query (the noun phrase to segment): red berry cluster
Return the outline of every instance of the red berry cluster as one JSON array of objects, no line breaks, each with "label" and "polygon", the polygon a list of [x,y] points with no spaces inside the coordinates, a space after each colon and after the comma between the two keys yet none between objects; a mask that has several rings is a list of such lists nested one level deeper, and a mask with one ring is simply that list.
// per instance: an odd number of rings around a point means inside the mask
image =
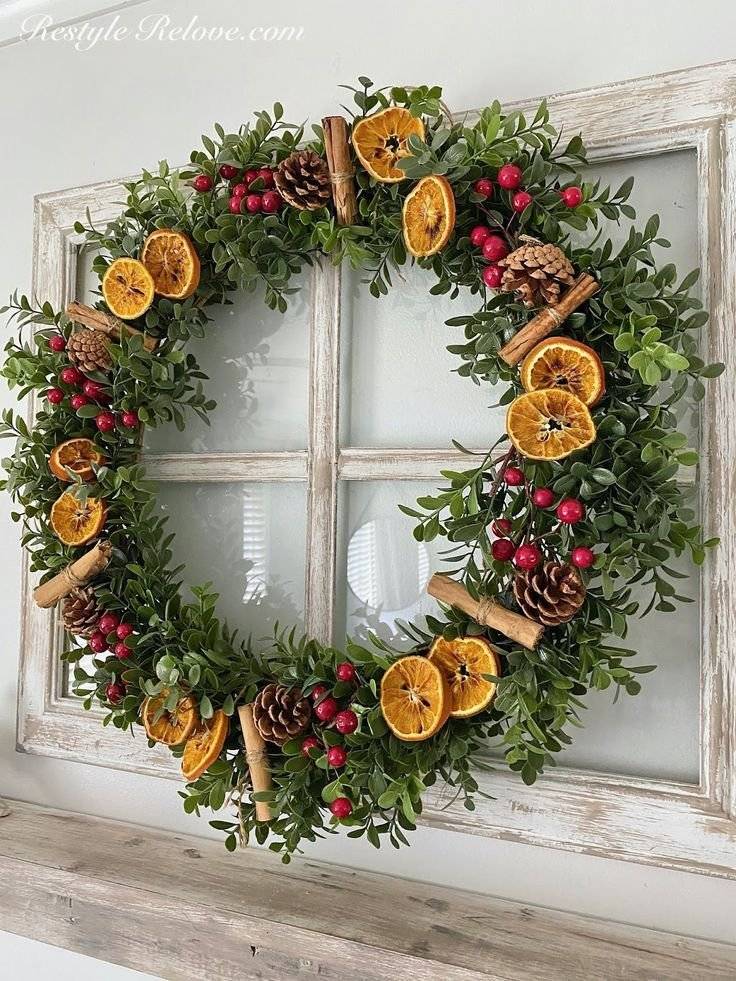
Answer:
[{"label": "red berry cluster", "polygon": [[481,250],[483,257],[488,263],[483,270],[482,277],[485,284],[488,288],[495,289],[501,285],[503,272],[498,262],[509,254],[510,249],[505,238],[501,235],[492,231],[488,226],[479,224],[470,231],[470,240],[472,245]]},{"label": "red berry cluster", "polygon": [[[323,726],[333,728],[342,735],[350,735],[358,729],[359,721],[357,714],[351,709],[341,708],[337,700],[326,685],[320,684],[313,688],[310,696],[314,704],[313,714]],[[329,767],[341,770],[348,762],[348,751],[341,745],[331,745],[326,748],[326,760]],[[354,665],[348,661],[338,664],[335,673],[336,680],[345,684],[353,684],[356,680],[357,674]],[[347,818],[351,815],[353,808],[352,802],[347,797],[338,797],[330,806],[332,814],[340,820]],[[311,735],[302,740],[301,751],[304,756],[311,757],[311,750],[323,751],[325,745],[317,736]]]},{"label": "red berry cluster", "polygon": [[[283,203],[282,197],[274,188],[274,172],[272,168],[266,167],[245,170],[230,164],[222,164],[219,169],[219,176],[230,183],[228,208],[232,214],[256,213],[273,214],[279,211]],[[207,174],[198,174],[191,183],[199,193],[209,193],[215,185],[213,179]]]},{"label": "red berry cluster", "polygon": [[[111,400],[111,395],[104,385],[87,377],[75,366],[68,364],[60,370],[57,376],[57,384],[46,391],[46,399],[53,405],[61,405],[69,394],[69,407],[76,412],[84,406],[94,403],[107,406]],[[116,415],[108,409],[102,409],[95,418],[95,424],[100,432],[112,432],[118,425],[125,429],[136,429],[140,423],[138,415],[134,410],[122,411]],[[62,335],[54,334],[47,340],[48,348],[56,353],[63,353],[66,348],[66,341]]]},{"label": "red berry cluster", "polygon": [[[527,571],[534,569],[542,560],[542,554],[537,544],[529,541],[517,547],[510,537],[513,527],[512,523],[508,518],[495,518],[491,525],[491,530],[497,537],[490,547],[494,560],[501,562],[512,561],[517,568]],[[585,519],[586,511],[585,505],[577,498],[568,497],[560,500],[556,507],[556,516],[562,524],[573,525]],[[536,487],[527,491],[534,506],[546,510],[555,504],[555,493],[548,487]],[[577,568],[588,568],[595,562],[595,553],[588,546],[577,546],[571,553],[570,560]],[[503,472],[502,478],[508,487],[519,487],[526,484],[525,475],[519,467],[509,466]]]},{"label": "red berry cluster", "polygon": [[[124,641],[134,633],[134,628],[131,623],[123,619],[116,613],[108,611],[103,613],[97,624],[97,628],[88,641],[88,645],[95,654],[102,654],[110,650],[119,661],[126,661],[132,656],[133,651]],[[125,695],[127,690],[125,683],[120,680],[109,682],[105,690],[107,701],[114,705],[119,703]]]}]

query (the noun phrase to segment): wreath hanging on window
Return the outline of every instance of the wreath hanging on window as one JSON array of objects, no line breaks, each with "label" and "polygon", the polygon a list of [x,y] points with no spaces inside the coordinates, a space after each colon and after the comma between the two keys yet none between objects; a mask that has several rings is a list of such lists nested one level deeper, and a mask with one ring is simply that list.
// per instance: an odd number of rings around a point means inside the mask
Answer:
[{"label": "wreath hanging on window", "polygon": [[[354,91],[355,118],[328,117],[309,139],[301,127],[284,123],[280,104],[231,135],[218,125],[182,173],[165,164],[126,185],[126,210],[103,230],[79,223],[75,228],[95,250],[102,295],[94,308],[75,302],[62,312],[15,294],[5,311],[33,336],[9,343],[2,373],[21,399],[33,392],[40,401],[32,426],[10,410],[3,415],[2,434],[16,438],[15,454],[3,462],[33,570],[42,573],[34,597],[41,607],[57,605],[73,643],[64,654],[85,707],[105,706],[104,722],[166,744],[182,762],[184,810],[235,808],[235,817],[213,822],[230,850],[254,836],[288,859],[300,844],[347,825],[350,836],[404,844],[422,809],[422,795],[439,777],[472,811],[478,786],[473,774],[489,738],[502,745],[506,764],[530,785],[569,742],[589,689],[639,692],[634,652],[622,646],[629,617],[686,603],[672,559],[685,553],[700,565],[708,547],[677,475],[698,460],[677,426],[675,406],[686,394],[703,399],[704,381],[722,372],[699,359],[696,333],[708,319],[692,291],[698,271],[678,282],[674,265],[656,266],[654,250],[669,246],[654,215],[618,249],[604,233],[605,223],[634,218],[630,178],[616,191],[580,176],[587,159],[580,136],[563,142],[542,102],[532,119],[492,103],[471,122],[448,119],[437,87],[376,89],[363,77]],[[286,310],[293,275],[322,255],[367,272],[367,287],[377,299],[389,291],[394,273],[411,260],[435,275],[432,294],[477,294],[478,313],[449,319],[459,374],[482,386],[506,383],[506,434],[484,454],[468,453],[468,469],[443,473],[440,491],[401,509],[415,520],[415,540],[447,539],[447,568],[428,583],[441,611],[419,623],[403,625],[413,647],[398,652],[375,636],[363,646],[348,639],[344,653],[286,629],[260,647],[244,641],[215,615],[216,593],[202,585],[185,601],[167,532],[140,458],[143,426],[184,425],[187,410],[205,419],[214,406],[187,341],[207,334],[210,309],[229,302],[237,291],[263,288],[268,307]]]}]

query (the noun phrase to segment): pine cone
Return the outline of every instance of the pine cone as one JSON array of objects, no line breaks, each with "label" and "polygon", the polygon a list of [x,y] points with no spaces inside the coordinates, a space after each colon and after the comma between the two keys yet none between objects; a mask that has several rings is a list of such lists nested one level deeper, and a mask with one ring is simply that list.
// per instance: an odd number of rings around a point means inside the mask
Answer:
[{"label": "pine cone", "polygon": [[295,152],[280,163],[274,175],[274,182],[282,197],[291,205],[299,210],[316,210],[328,204],[331,198],[330,176],[327,163],[312,150],[307,149]]},{"label": "pine cone", "polygon": [[497,264],[504,270],[501,285],[503,291],[518,293],[525,306],[532,307],[544,304],[553,305],[559,301],[562,286],[568,286],[574,283],[574,268],[562,250],[554,245],[532,241],[516,249]]},{"label": "pine cone", "polygon": [[526,616],[546,626],[556,626],[567,622],[574,617],[584,602],[586,590],[576,570],[569,564],[549,561],[542,566],[528,572],[517,574],[514,581],[513,588],[516,601]]},{"label": "pine cone", "polygon": [[280,746],[304,732],[308,727],[311,716],[310,702],[297,690],[280,684],[272,683],[261,690],[255,700],[253,707],[255,725],[263,739]]},{"label": "pine cone", "polygon": [[71,634],[88,640],[95,631],[103,612],[97,601],[94,591],[91,587],[74,588],[63,600],[62,609],[62,618],[65,629]]},{"label": "pine cone", "polygon": [[84,329],[73,332],[67,343],[67,353],[71,362],[85,372],[99,371],[106,372],[112,368],[112,360],[104,334],[97,330]]}]

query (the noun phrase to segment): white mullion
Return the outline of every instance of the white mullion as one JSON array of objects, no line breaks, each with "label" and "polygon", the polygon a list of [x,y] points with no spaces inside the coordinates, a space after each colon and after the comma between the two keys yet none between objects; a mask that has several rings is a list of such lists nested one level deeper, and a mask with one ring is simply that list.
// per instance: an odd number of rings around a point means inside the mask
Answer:
[{"label": "white mullion", "polygon": [[230,454],[220,453],[185,453],[143,454],[143,461],[149,478],[171,482],[266,482],[305,481],[307,476],[307,453],[300,451],[255,451]]},{"label": "white mullion", "polygon": [[307,467],[307,531],[305,577],[305,620],[307,635],[325,643],[331,643],[335,598],[337,514],[337,475],[339,404],[340,270],[321,260],[315,265],[312,282],[312,309],[309,363],[309,445]]}]

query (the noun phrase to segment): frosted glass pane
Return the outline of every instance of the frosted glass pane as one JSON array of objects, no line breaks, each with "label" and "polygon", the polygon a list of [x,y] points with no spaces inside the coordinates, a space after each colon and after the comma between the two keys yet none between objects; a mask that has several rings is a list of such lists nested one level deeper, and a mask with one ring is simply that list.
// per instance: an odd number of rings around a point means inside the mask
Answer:
[{"label": "frosted glass pane", "polygon": [[376,299],[370,295],[359,274],[346,274],[342,310],[343,374],[341,428],[342,445],[386,447],[446,447],[452,437],[471,447],[488,447],[503,431],[504,410],[488,408],[496,403],[505,386],[478,385],[454,373],[461,361],[446,350],[447,345],[463,342],[462,328],[447,327],[446,319],[478,310],[481,299],[466,290],[454,301],[445,296],[430,296],[429,290],[436,280],[434,274],[423,269],[406,267],[387,296]]},{"label": "frosted glass pane", "polygon": [[[191,412],[186,414],[186,430],[180,434],[174,425],[146,430],[145,447],[150,452],[233,452],[255,450],[297,450],[306,448],[308,405],[309,292],[307,276],[295,278],[294,285],[301,288],[290,299],[288,311],[283,314],[267,309],[261,291],[251,294],[236,294],[232,304],[209,312],[214,320],[204,341],[193,339],[187,346],[209,378],[204,384],[206,395],[218,403],[210,415],[210,427]],[[83,256],[78,266],[77,296],[91,302],[98,298],[96,277],[91,275],[92,254]]]},{"label": "frosted glass pane", "polygon": [[303,624],[303,615],[306,521],[306,497],[304,485],[292,483],[253,483],[180,484],[163,482],[158,485],[159,508],[169,516],[168,529],[177,533],[173,547],[175,564],[185,563],[184,582],[193,585],[211,581],[219,594],[218,613],[243,634],[258,640],[270,636],[276,621],[284,625]]},{"label": "frosted glass pane", "polygon": [[[588,695],[583,730],[569,730],[576,743],[557,758],[560,764],[619,774],[696,782],[698,778],[699,713],[699,575],[690,564],[679,566],[692,577],[681,585],[681,592],[696,599],[696,603],[680,606],[676,614],[651,614],[644,620],[630,620],[630,635],[622,644],[638,651],[637,664],[657,664],[657,671],[641,676],[642,692],[634,697],[622,695],[614,706],[612,690]],[[395,620],[410,620],[438,610],[436,604],[423,590],[430,573],[444,569],[440,554],[447,546],[446,541],[419,544],[412,537],[413,520],[397,511],[397,503],[412,503],[417,496],[434,491],[436,483],[403,482],[346,482],[340,487],[337,616],[337,642],[341,644],[344,633],[364,638],[369,630],[405,648],[406,642]]]},{"label": "frosted glass pane", "polygon": [[[698,188],[696,151],[688,149],[623,160],[593,162],[584,174],[586,180],[600,179],[603,186],[610,184],[613,194],[628,176],[633,176],[635,181],[629,202],[636,209],[637,217],[634,221],[623,218],[619,226],[610,222],[604,226],[604,236],[612,239],[617,248],[624,244],[633,225],[642,231],[648,218],[654,213],[660,216],[660,236],[670,241],[671,249],[653,247],[653,253],[658,266],[674,262],[678,272],[678,282],[689,272],[700,265],[698,233],[697,202]],[[696,406],[682,402],[673,407],[679,422],[679,426],[689,437],[691,446],[697,447],[699,439],[699,414]],[[701,284],[697,283],[693,290],[696,295],[700,295]]]}]

